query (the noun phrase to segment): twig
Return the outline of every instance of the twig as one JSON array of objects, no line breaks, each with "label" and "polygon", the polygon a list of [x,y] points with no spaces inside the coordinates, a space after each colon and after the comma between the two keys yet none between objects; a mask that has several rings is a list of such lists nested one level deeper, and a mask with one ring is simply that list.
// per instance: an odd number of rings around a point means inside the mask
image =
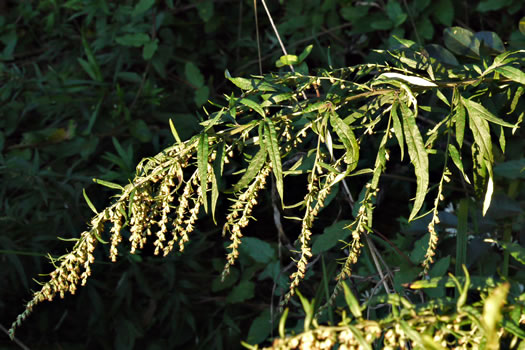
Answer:
[{"label": "twig", "polygon": [[254,12],[256,28],[256,37],[258,56],[259,72],[261,75],[263,74],[262,67],[261,48],[260,43],[260,38],[258,21],[257,6],[257,0],[254,0]]}]

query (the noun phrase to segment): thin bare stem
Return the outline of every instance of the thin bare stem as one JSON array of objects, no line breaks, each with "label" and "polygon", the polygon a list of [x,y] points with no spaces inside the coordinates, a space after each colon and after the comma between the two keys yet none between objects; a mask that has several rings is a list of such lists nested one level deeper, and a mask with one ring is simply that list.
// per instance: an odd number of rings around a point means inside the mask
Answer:
[{"label": "thin bare stem", "polygon": [[[259,72],[262,76],[262,60],[261,53],[260,38],[258,21],[257,6],[257,0],[254,0],[254,12],[256,28],[256,43],[257,41],[258,58]],[[271,16],[270,19],[271,21]]]}]

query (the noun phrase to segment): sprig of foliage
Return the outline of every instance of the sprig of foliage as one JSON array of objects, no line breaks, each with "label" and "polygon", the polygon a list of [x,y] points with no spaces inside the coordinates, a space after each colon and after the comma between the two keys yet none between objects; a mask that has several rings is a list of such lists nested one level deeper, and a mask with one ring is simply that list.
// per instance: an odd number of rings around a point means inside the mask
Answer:
[{"label": "sprig of foliage", "polygon": [[[227,106],[219,106],[202,125],[204,131],[187,141],[178,143],[139,163],[133,181],[125,186],[98,180],[101,185],[120,190],[113,204],[99,212],[90,204],[96,214],[90,222],[91,228],[80,235],[71,252],[52,261],[56,268],[10,329],[11,336],[37,303],[75,292],[78,286],[86,283],[94,259],[93,252],[98,242],[102,242],[106,225],[110,227],[110,259],[115,260],[122,245],[124,228],[129,231],[130,253],[143,248],[154,235],[155,254],[169,254],[177,243],[182,251],[197,223],[201,207],[215,216],[217,201],[221,193],[232,201],[223,225],[223,234],[230,236],[231,242],[223,277],[236,261],[243,234],[252,216],[259,192],[264,188],[269,175],[273,174],[276,189],[285,208],[302,210],[301,228],[297,241],[299,250],[293,258],[297,265],[284,304],[289,300],[305,274],[311,253],[312,228],[329,194],[337,184],[351,176],[373,174],[356,208],[353,222],[346,227],[351,233],[350,252],[339,274],[334,296],[342,287],[342,281],[350,275],[360,253],[362,236],[372,233],[375,197],[380,189],[379,182],[397,141],[402,156],[406,146],[416,179],[416,191],[410,221],[433,212],[432,225],[436,223],[443,185],[450,175],[445,161],[434,206],[429,212],[421,214],[430,185],[429,157],[439,152],[450,157],[463,173],[462,160],[453,149],[449,135],[446,147],[436,142],[455,127],[455,140],[460,151],[464,141],[466,119],[472,134],[471,149],[476,193],[485,193],[483,211],[487,211],[492,197],[494,157],[490,127],[517,129],[518,125],[498,117],[486,107],[487,101],[509,94],[524,84],[523,51],[504,52],[493,58],[489,65],[486,61],[451,68],[432,57],[425,55],[415,46],[392,52],[380,52],[380,62],[333,70],[322,70],[316,75],[288,74],[269,74],[248,79],[227,77],[242,90],[241,96],[226,96]],[[286,202],[285,181],[299,175],[307,175],[308,183],[303,201],[290,205]],[[359,156],[362,147],[374,147],[375,135],[382,135],[373,168],[360,167]],[[434,231],[424,265],[427,270],[435,253],[437,237]],[[435,126],[427,131],[418,123],[422,116],[438,119]],[[512,112],[517,102],[501,106]],[[229,161],[240,157],[246,161],[239,163]],[[296,163],[289,168],[283,165],[290,162]]]},{"label": "sprig of foliage", "polygon": [[[470,278],[465,268],[466,277],[460,280],[451,274],[446,285],[456,288],[461,294],[457,301],[448,298],[438,301],[433,301],[420,305],[415,305],[407,299],[396,294],[391,294],[373,302],[386,304],[393,310],[389,316],[376,321],[363,319],[361,310],[368,307],[368,303],[360,305],[344,281],[343,283],[345,298],[350,314],[343,310],[340,314],[341,319],[337,325],[327,326],[319,325],[315,322],[305,325],[305,330],[297,334],[286,335],[284,329],[287,312],[280,319],[280,336],[273,341],[272,345],[263,349],[287,350],[296,349],[332,349],[335,345],[339,349],[437,349],[499,349],[501,339],[509,342],[509,348],[521,348],[525,343],[525,333],[518,325],[522,320],[518,315],[523,315],[525,305],[523,301],[515,300],[511,303],[507,303],[510,285],[505,283],[478,291],[484,301],[471,304],[465,303],[467,292],[472,289]],[[426,281],[419,281],[412,287],[417,288],[431,287]],[[305,307],[306,319],[312,316],[313,310]],[[259,347],[244,344],[247,348],[254,349]],[[308,301],[302,301],[304,306],[309,306]]]}]

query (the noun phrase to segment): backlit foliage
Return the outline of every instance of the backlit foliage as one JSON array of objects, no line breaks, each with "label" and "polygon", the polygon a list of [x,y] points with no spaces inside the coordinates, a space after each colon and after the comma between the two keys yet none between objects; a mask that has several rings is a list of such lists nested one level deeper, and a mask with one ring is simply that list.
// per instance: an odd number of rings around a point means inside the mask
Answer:
[{"label": "backlit foliage", "polygon": [[[443,202],[443,188],[455,167],[483,198],[483,212],[489,208],[493,189],[493,170],[494,156],[491,129],[500,130],[500,147],[504,147],[505,136],[515,131],[524,115],[513,116],[525,83],[523,51],[505,52],[484,61],[450,67],[429,56],[414,44],[403,42],[403,49],[395,52],[378,52],[378,62],[333,70],[320,70],[315,76],[296,73],[270,74],[248,78],[227,78],[243,91],[239,96],[226,96],[226,106],[215,105],[199,134],[184,142],[180,140],[174,127],[172,131],[177,142],[154,157],[145,159],[137,166],[134,181],[124,186],[100,180],[95,181],[118,191],[112,205],[100,211],[85,197],[95,214],[88,230],[82,233],[70,252],[52,261],[55,269],[13,324],[11,335],[39,302],[75,292],[90,276],[94,250],[99,243],[110,244],[110,259],[116,261],[120,249],[134,252],[152,242],[155,254],[166,255],[175,250],[183,251],[200,219],[206,214],[223,227],[223,236],[229,240],[224,276],[236,261],[244,235],[248,235],[254,208],[261,200],[261,190],[274,189],[282,207],[300,213],[293,218],[301,222],[293,254],[296,267],[290,275],[291,281],[289,290],[282,300],[282,307],[288,302],[304,277],[312,257],[312,228],[330,195],[357,177],[369,179],[354,208],[354,220],[346,227],[351,233],[332,297],[332,302],[360,256],[365,235],[373,234],[373,217],[376,197],[380,191],[380,178],[384,174],[393,150],[399,151],[402,160],[407,155],[413,166],[416,182],[410,220],[429,214],[433,217],[429,225],[430,241],[423,266],[425,273],[433,261],[438,239],[434,226],[439,222],[438,208]],[[300,203],[289,203],[285,183],[302,174],[307,176],[304,198]],[[438,183],[430,185],[429,162],[440,162],[442,169]],[[385,342],[405,334],[399,329],[404,323],[395,324],[385,335]],[[219,216],[216,205],[221,196],[231,201],[226,214]],[[365,145],[374,148],[375,159],[360,160],[360,149]],[[466,155],[472,159],[474,174],[464,174],[463,159]],[[350,345],[351,329],[340,331],[337,336]],[[427,317],[423,312],[412,326],[417,333],[419,321]],[[321,339],[335,339],[335,335],[326,333]],[[426,197],[431,199],[432,206],[426,207]]]}]

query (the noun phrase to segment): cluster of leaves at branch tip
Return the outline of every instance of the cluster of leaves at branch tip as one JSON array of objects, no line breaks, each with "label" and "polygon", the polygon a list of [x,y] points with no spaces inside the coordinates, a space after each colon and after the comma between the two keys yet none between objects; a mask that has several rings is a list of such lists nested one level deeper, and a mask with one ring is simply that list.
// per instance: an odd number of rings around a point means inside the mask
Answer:
[{"label": "cluster of leaves at branch tip", "polygon": [[[227,77],[243,91],[240,96],[228,96],[225,106],[215,105],[217,109],[202,123],[202,132],[183,142],[172,124],[171,129],[176,142],[155,156],[141,161],[137,166],[135,178],[126,187],[97,179],[97,183],[119,191],[113,203],[99,212],[84,193],[94,214],[89,229],[81,234],[70,253],[53,260],[55,270],[12,325],[11,336],[37,303],[75,292],[78,286],[86,283],[94,259],[93,252],[99,242],[106,245],[104,227],[109,226],[110,259],[115,262],[121,248],[134,252],[152,240],[156,254],[166,255],[176,249],[182,252],[193,231],[202,209],[218,221],[223,220],[223,235],[230,239],[223,277],[236,262],[245,229],[253,219],[253,210],[259,201],[258,197],[272,175],[282,206],[301,209],[301,227],[297,241],[296,270],[290,274],[291,282],[282,306],[289,301],[305,274],[312,254],[312,228],[330,194],[342,182],[351,181],[353,176],[371,176],[353,210],[353,219],[346,229],[351,232],[347,245],[349,253],[342,265],[331,300],[344,288],[344,280],[349,276],[361,252],[363,235],[372,234],[375,199],[379,191],[380,178],[384,173],[393,147],[399,147],[402,159],[406,149],[416,176],[415,197],[409,221],[431,213],[432,219],[429,225],[430,241],[423,266],[427,269],[433,261],[438,239],[434,226],[439,222],[438,207],[443,200],[443,184],[450,179],[452,163],[470,183],[462,165],[467,123],[471,133],[471,155],[474,169],[473,184],[479,193],[484,193],[484,214],[489,207],[493,190],[493,149],[490,127],[516,129],[524,116],[513,122],[502,119],[484,106],[484,101],[492,97],[492,88],[523,91],[525,80],[523,51],[505,51],[489,58],[489,65],[476,64],[468,68],[452,65],[422,53],[415,43],[403,41],[403,50],[380,53],[383,61],[332,70],[320,70],[314,75],[295,73],[268,74],[254,78]],[[442,175],[435,189],[429,190],[429,158],[438,151],[436,140],[445,135],[446,147],[438,150],[444,154]],[[300,203],[287,204],[284,179],[307,174],[306,194]],[[231,176],[230,159],[245,159],[240,177],[233,188],[224,188],[224,176]],[[380,139],[374,161],[360,162],[360,148],[372,136]],[[455,54],[471,56],[475,53],[475,35],[456,40],[453,47],[463,45],[471,51],[453,50]],[[436,115],[443,117],[424,135],[417,119],[421,114]],[[216,208],[220,195],[232,201],[224,219],[216,219]],[[435,198],[432,209],[422,214],[426,197],[431,195]],[[519,98],[517,93],[503,111],[512,114]],[[128,231],[129,247],[124,247],[123,231]],[[187,74],[195,76],[194,67],[187,66]],[[440,107],[428,106],[430,96]],[[324,94],[315,94],[320,88]]]}]

